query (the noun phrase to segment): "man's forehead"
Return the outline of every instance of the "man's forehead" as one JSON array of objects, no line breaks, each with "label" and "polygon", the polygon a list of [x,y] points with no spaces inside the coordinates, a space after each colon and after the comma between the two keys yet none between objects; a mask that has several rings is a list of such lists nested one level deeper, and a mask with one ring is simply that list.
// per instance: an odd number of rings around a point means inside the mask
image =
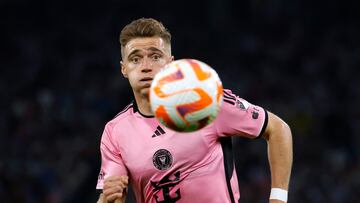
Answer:
[{"label": "man's forehead", "polygon": [[135,38],[128,42],[124,48],[125,54],[131,53],[132,51],[137,50],[152,50],[155,48],[165,52],[166,50],[166,44],[162,38],[158,37],[153,37],[151,38]]}]

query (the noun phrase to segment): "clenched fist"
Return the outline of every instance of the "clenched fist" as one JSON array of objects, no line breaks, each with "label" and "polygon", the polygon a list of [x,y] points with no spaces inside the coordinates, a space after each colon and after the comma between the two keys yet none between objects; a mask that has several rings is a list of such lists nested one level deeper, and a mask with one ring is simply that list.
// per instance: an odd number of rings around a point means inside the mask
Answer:
[{"label": "clenched fist", "polygon": [[113,176],[106,178],[104,181],[103,191],[104,199],[105,200],[108,202],[112,202],[116,200],[122,200],[125,198],[126,194],[126,189],[128,185],[128,176]]}]

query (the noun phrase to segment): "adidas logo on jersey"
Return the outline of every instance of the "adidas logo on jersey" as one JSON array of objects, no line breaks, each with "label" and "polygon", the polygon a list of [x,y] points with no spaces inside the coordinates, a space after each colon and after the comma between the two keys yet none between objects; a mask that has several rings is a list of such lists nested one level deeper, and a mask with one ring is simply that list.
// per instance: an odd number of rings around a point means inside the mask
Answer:
[{"label": "adidas logo on jersey", "polygon": [[153,138],[159,136],[166,133],[165,132],[160,126],[157,126],[157,128],[152,136]]}]

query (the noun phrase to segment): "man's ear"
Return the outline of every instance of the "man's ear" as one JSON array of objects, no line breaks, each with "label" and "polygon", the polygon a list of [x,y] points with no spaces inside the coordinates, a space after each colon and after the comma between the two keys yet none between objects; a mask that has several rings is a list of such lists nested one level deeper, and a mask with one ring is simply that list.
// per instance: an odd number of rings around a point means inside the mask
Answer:
[{"label": "man's ear", "polygon": [[173,55],[172,57],[171,55],[171,62],[173,62],[175,60]]},{"label": "man's ear", "polygon": [[120,61],[120,63],[121,71],[124,77],[127,78],[128,78],[128,76],[126,72],[126,68],[123,62],[124,61]]}]

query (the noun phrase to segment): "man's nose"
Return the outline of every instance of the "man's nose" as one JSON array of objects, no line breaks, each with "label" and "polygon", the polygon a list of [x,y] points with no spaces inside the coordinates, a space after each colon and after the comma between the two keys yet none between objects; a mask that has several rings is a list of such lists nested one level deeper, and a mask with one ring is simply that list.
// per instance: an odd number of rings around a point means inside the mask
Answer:
[{"label": "man's nose", "polygon": [[144,59],[142,64],[141,71],[147,73],[147,72],[151,72],[153,68],[153,64],[154,65],[152,61],[150,61],[152,60],[147,58],[145,59]]}]

